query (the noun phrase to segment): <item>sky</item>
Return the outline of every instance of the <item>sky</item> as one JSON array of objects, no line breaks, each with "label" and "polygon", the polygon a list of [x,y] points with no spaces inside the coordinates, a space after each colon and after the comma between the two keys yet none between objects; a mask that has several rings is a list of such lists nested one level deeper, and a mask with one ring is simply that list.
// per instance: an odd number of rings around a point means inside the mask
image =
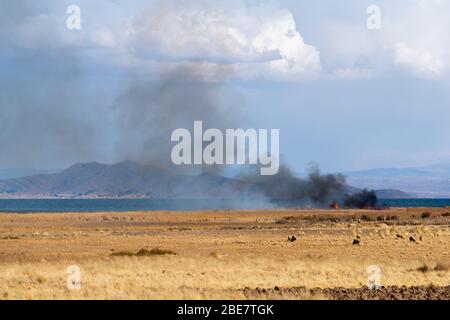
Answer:
[{"label": "sky", "polygon": [[[280,149],[282,160],[296,171],[303,171],[310,162],[316,162],[325,171],[344,171],[383,167],[408,167],[450,162],[450,0],[400,0],[396,1],[336,0],[301,1],[295,0],[264,1],[260,0],[123,1],[117,0],[18,0],[0,2],[0,168],[63,168],[77,162],[94,161],[112,163],[141,155],[132,148],[148,148],[148,141],[139,138],[148,130],[140,123],[139,130],[133,130],[124,100],[135,87],[157,88],[166,75],[182,68],[199,71],[200,78],[184,80],[206,82],[218,90],[217,99],[225,113],[234,114],[247,127],[280,129]],[[67,20],[74,13],[66,11],[71,4],[80,7],[80,29],[67,29]],[[178,107],[188,112],[196,100],[185,94],[184,104]],[[379,22],[376,29],[368,28],[368,20]],[[373,5],[380,9],[379,16],[374,16]],[[143,96],[144,100],[153,99],[155,95]],[[156,112],[151,108],[139,112]]]}]

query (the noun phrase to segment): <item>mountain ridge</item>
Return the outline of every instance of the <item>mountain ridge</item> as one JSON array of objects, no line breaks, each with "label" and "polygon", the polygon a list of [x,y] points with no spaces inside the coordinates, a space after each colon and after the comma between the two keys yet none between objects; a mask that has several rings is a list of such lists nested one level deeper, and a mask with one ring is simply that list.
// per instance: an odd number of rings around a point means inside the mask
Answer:
[{"label": "mountain ridge", "polygon": [[179,174],[173,174],[167,170],[152,166],[142,165],[128,161],[124,161],[114,164],[104,164],[93,162],[75,164],[57,174],[40,174],[19,178],[0,180],[0,194],[3,198],[20,196],[45,197],[66,197],[70,198],[91,197],[138,197],[161,198],[176,197],[182,195],[196,197],[203,195],[204,190],[210,190],[210,196],[217,196],[224,192],[226,196],[231,196],[230,190],[241,190],[245,183],[233,179],[212,174],[195,176]]},{"label": "mountain ridge", "polygon": [[[163,168],[149,165],[143,165],[128,160],[113,164],[104,164],[96,162],[77,163],[60,172],[39,174],[18,178],[0,180],[0,198],[180,198],[220,198],[244,196],[252,197],[257,195],[258,183],[247,181],[243,181],[217,174],[213,172],[204,172],[198,175],[192,175],[173,173]],[[373,188],[379,198],[409,198],[413,196],[397,188]],[[353,193],[369,186],[364,185],[355,187],[350,183],[345,186],[346,193]]]},{"label": "mountain ridge", "polygon": [[404,168],[384,168],[364,170],[354,171],[348,171],[344,173],[346,175],[348,183],[356,187],[365,187],[373,189],[396,189],[401,190],[416,197],[427,198],[443,198],[450,197],[450,165],[438,164],[438,165]]}]

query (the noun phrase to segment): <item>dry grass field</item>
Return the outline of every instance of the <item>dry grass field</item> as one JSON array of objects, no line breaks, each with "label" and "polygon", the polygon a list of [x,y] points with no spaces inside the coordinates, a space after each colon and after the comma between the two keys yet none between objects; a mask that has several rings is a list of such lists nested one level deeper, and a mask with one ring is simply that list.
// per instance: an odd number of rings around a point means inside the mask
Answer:
[{"label": "dry grass field", "polygon": [[[382,211],[360,210],[295,210],[168,212],[29,214],[0,214],[0,299],[281,299],[412,299],[450,299],[450,209],[417,208],[413,209],[391,209]],[[380,267],[382,290],[365,290],[368,278],[367,267],[374,264]],[[74,264],[81,269],[80,289],[68,289],[67,282],[72,277],[66,270]]]}]

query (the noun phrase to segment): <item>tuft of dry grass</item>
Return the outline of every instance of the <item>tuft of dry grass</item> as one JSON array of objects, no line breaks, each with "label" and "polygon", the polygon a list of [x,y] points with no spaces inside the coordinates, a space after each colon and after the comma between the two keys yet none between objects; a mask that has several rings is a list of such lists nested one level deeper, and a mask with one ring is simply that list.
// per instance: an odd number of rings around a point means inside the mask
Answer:
[{"label": "tuft of dry grass", "polygon": [[447,264],[441,263],[443,262],[438,262],[435,267],[434,270],[435,271],[442,271],[446,272],[450,270],[450,266]]},{"label": "tuft of dry grass", "polygon": [[176,252],[175,252],[171,250],[156,248],[149,250],[145,248],[143,248],[135,252],[124,251],[114,252],[110,255],[113,256],[135,256],[139,257],[146,256],[169,255],[176,255]]},{"label": "tuft of dry grass", "polygon": [[0,239],[3,240],[17,240],[21,238],[17,236],[3,236],[5,237],[1,237]]},{"label": "tuft of dry grass", "polygon": [[415,270],[424,273],[436,271],[436,272],[439,271],[446,272],[450,271],[450,266],[447,264],[440,262],[439,262],[433,267],[432,267],[424,263],[419,267]]},{"label": "tuft of dry grass", "polygon": [[428,218],[432,215],[428,212],[424,212],[421,214],[421,218],[424,219]]},{"label": "tuft of dry grass", "polygon": [[423,265],[417,268],[416,271],[418,271],[424,273],[431,271],[433,270],[428,266],[429,265],[424,264]]}]

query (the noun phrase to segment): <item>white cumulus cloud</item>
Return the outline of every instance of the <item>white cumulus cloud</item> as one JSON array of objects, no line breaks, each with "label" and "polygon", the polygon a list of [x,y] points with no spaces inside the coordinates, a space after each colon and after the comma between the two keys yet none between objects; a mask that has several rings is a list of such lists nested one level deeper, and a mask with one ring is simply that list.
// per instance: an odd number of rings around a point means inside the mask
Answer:
[{"label": "white cumulus cloud", "polygon": [[135,9],[123,14],[120,7],[109,2],[100,2],[93,6],[89,0],[80,2],[82,30],[67,30],[66,25],[67,14],[61,7],[44,9],[29,5],[31,9],[25,12],[17,9],[17,17],[0,23],[5,31],[0,34],[0,40],[7,41],[12,46],[23,49],[54,50],[71,48],[71,54],[97,59],[102,64],[108,63],[116,67],[128,68],[141,74],[150,74],[165,68],[196,65],[207,74],[215,75],[228,73],[239,79],[250,80],[258,79],[295,81],[315,78],[321,74],[320,52],[312,45],[305,42],[297,27],[292,13],[287,9],[282,8],[276,2],[252,1],[252,6],[247,0],[222,0],[158,1],[150,7]]},{"label": "white cumulus cloud", "polygon": [[441,76],[444,71],[446,67],[444,60],[435,53],[424,48],[416,47],[410,47],[403,43],[398,43],[395,48],[395,60],[397,64],[405,66],[415,74],[421,76],[437,77]]},{"label": "white cumulus cloud", "polygon": [[450,67],[450,40],[449,36],[450,24],[450,0],[412,0],[404,2],[396,2],[385,0],[379,2],[381,13],[381,28],[377,30],[368,30],[364,21],[370,16],[364,16],[364,11],[352,21],[351,19],[334,21],[325,27],[327,31],[322,35],[327,39],[325,48],[320,46],[326,57],[322,61],[324,65],[331,65],[338,71],[331,71],[336,76],[348,79],[350,75],[359,79],[358,74],[365,78],[368,73],[353,72],[355,62],[362,56],[367,57],[367,64],[371,77],[391,75],[400,72],[404,72],[416,78],[441,78],[449,75]]},{"label": "white cumulus cloud", "polygon": [[134,25],[135,33],[134,52],[142,59],[158,59],[175,62],[183,61],[218,64],[227,64],[233,66],[242,77],[266,77],[293,80],[303,79],[316,76],[321,71],[319,51],[314,46],[306,44],[298,30],[292,14],[287,10],[271,4],[260,4],[256,6],[249,6],[243,1],[214,2],[198,1],[187,1],[181,3],[165,2],[151,8],[136,19]]},{"label": "white cumulus cloud", "polygon": [[450,24],[450,0],[414,0],[407,10],[404,11],[397,21],[391,23],[390,27],[392,32],[390,39],[394,42],[393,49],[395,62],[399,65],[405,67],[416,76],[423,77],[431,77],[435,78],[443,76],[448,72],[450,64],[450,40],[449,36]]}]

